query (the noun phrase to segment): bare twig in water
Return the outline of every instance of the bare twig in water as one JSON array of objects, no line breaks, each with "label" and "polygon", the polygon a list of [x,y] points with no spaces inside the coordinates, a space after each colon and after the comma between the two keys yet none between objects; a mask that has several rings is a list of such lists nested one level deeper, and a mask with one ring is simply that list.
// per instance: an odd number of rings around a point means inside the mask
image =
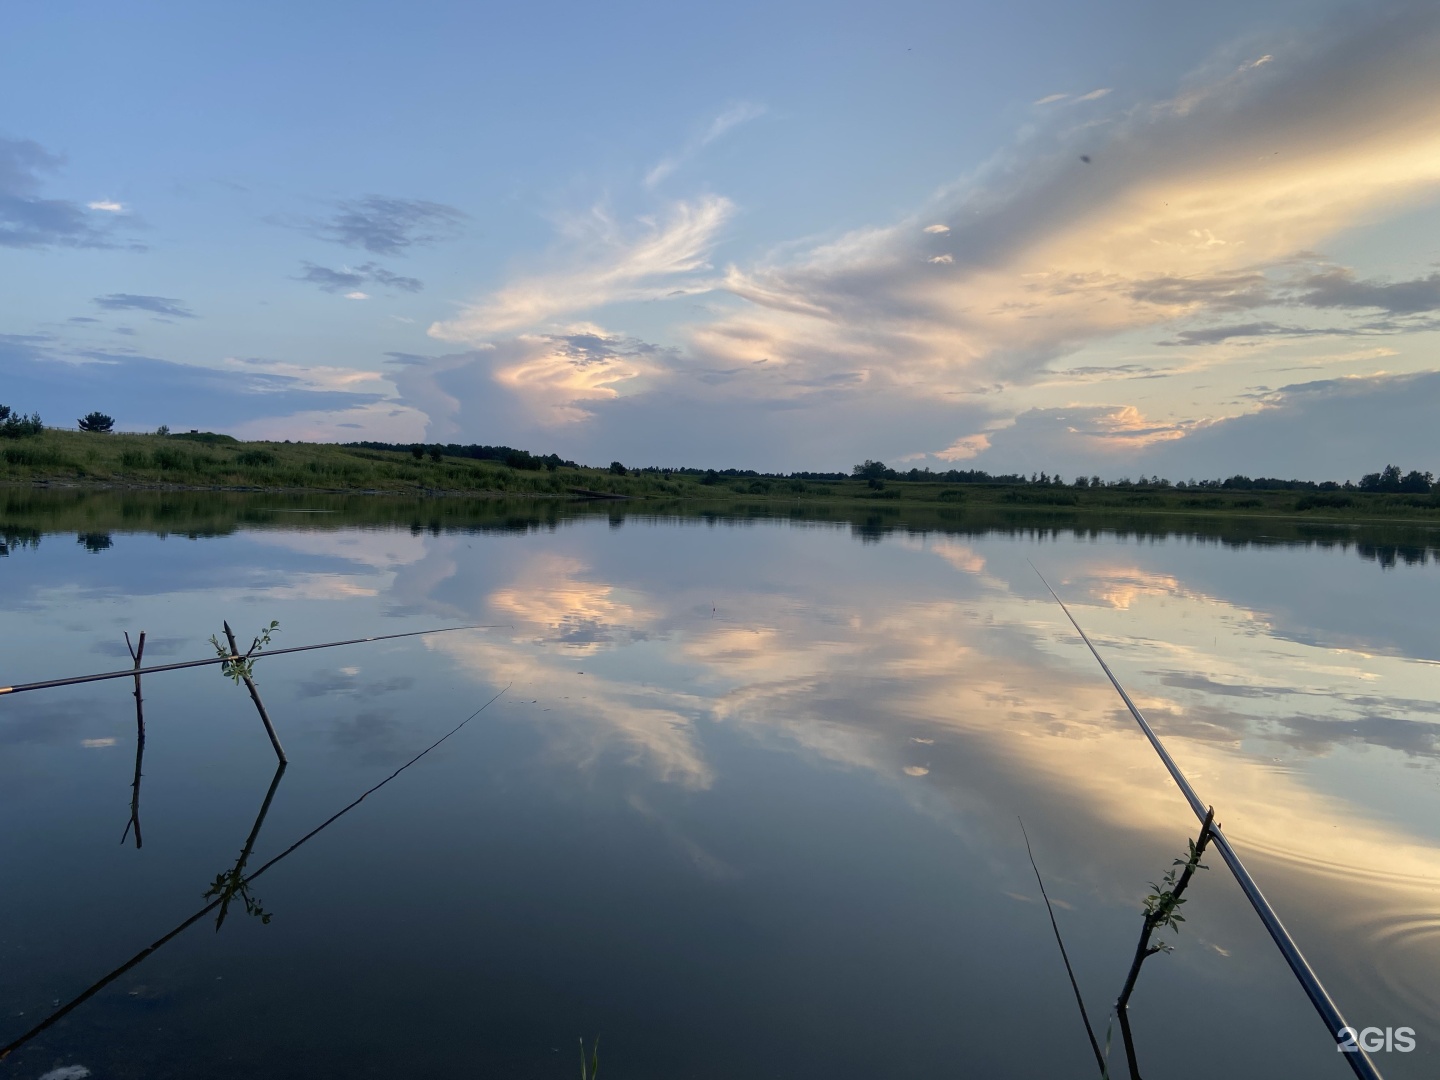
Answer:
[{"label": "bare twig in water", "polygon": [[[217,898],[141,951],[26,1032],[0,1049],[0,1061],[58,1021],[221,905],[221,900]],[[245,879],[248,885],[361,803],[370,795],[379,790],[467,725],[509,689],[509,683],[456,726],[304,836],[265,863]]]},{"label": "bare twig in water", "polygon": [[[1185,902],[1183,894],[1196,870],[1208,868],[1199,862],[1212,836],[1213,810],[1212,806],[1207,811],[1198,840],[1187,840],[1188,850],[1186,859],[1175,859],[1172,868],[1163,876],[1163,885],[1151,882],[1152,893],[1145,898],[1142,930],[1127,978],[1115,1005],[1115,1010],[1121,1029],[1131,1080],[1140,1080],[1133,1038],[1128,1018],[1128,1004],[1143,962],[1158,952],[1171,951],[1173,947],[1164,942],[1150,943],[1155,930],[1169,928],[1179,932],[1179,923],[1185,921],[1178,908]],[[1183,867],[1177,879],[1177,867]]]},{"label": "bare twig in water", "polygon": [[1027,853],[1049,915],[1051,924],[1083,1023],[1102,1078],[1108,1077],[1105,1059],[1099,1046],[1092,1026],[1065,946],[1054,915],[1053,909],[1033,854],[1023,822],[1017,815],[1025,842]]},{"label": "bare twig in water", "polygon": [[[136,849],[142,848],[142,840],[139,813],[140,790],[145,739],[145,732],[140,674],[135,674],[133,695],[135,699],[137,728],[135,769],[133,778],[130,817],[120,843],[124,844],[133,827]],[[126,644],[137,671],[141,668],[146,638],[146,631],[140,631],[137,645],[132,646],[128,633],[125,633]]]}]

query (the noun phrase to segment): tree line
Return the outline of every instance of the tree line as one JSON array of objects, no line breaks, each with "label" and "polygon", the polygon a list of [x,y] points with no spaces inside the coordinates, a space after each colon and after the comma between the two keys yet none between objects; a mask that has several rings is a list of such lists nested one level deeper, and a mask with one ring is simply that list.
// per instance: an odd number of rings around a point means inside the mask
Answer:
[{"label": "tree line", "polygon": [[[715,484],[725,479],[774,479],[825,482],[862,479],[877,487],[888,481],[956,484],[1091,488],[1132,488],[1194,490],[1403,493],[1416,494],[1440,493],[1434,474],[1388,464],[1380,471],[1364,474],[1358,482],[1316,481],[1235,475],[1225,478],[1174,481],[1157,475],[1105,480],[1098,475],[1078,476],[1067,482],[1059,472],[995,473],[977,469],[933,470],[929,468],[893,469],[881,461],[867,459],[847,472],[814,471],[764,472],[748,469],[711,469],[651,466],[629,469],[617,460],[610,463],[609,472],[619,475],[652,475],[696,477],[703,484]],[[413,454],[416,459],[454,457],[493,461],[520,470],[555,470],[561,467],[577,469],[583,467],[554,453],[540,454],[504,445],[398,443],[375,441],[341,443],[345,447]],[[26,415],[0,403],[0,438],[19,438],[41,434],[46,429],[37,411]],[[114,418],[97,410],[77,420],[78,430],[102,435],[113,432]],[[160,426],[155,435],[170,436],[168,426]]]},{"label": "tree line", "polygon": [[[867,460],[852,467],[849,477],[873,482],[905,481],[976,484],[1025,485],[1084,488],[1150,488],[1184,490],[1280,491],[1354,491],[1388,493],[1440,493],[1440,486],[1431,472],[1414,470],[1404,474],[1400,467],[1390,464],[1378,472],[1365,474],[1359,482],[1315,481],[1269,477],[1251,477],[1238,473],[1227,478],[1172,481],[1166,477],[1141,475],[1136,479],[1124,477],[1107,481],[1097,475],[1076,477],[1068,482],[1058,473],[1035,472],[1030,474],[992,474],[982,470],[949,470],[941,472],[915,468],[903,471],[891,469],[882,462]],[[792,473],[795,478],[844,478],[840,475]]]}]

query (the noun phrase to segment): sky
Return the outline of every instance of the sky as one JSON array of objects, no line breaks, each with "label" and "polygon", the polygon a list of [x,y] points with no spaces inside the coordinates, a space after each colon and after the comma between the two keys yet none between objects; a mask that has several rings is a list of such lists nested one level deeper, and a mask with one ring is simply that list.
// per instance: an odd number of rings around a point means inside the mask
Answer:
[{"label": "sky", "polygon": [[62,426],[97,408],[126,430],[222,430],[243,438],[501,443],[590,463],[831,471],[873,458],[895,466],[1192,479],[1233,474],[1353,480],[1388,463],[1440,472],[1440,68],[1440,5],[1323,0],[1156,5],[1142,0],[852,3],[725,4],[90,4],[9,5],[0,66],[0,402]]}]

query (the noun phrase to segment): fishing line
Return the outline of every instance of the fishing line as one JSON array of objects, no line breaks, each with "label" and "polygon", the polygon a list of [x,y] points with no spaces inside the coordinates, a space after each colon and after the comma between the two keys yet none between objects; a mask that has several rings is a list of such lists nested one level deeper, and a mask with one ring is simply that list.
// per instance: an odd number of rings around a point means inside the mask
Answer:
[{"label": "fishing line", "polygon": [[467,630],[504,628],[506,624],[472,625],[367,637],[342,641],[276,649],[252,654],[237,654],[142,668],[137,668],[0,687],[0,695],[15,694],[31,691],[109,680],[129,676],[136,676],[225,663],[246,658],[258,659],[356,644]]},{"label": "fishing line", "polygon": [[[48,1028],[222,904],[223,898],[210,903],[97,982],[27,1032],[0,1049],[0,1063],[15,1050]],[[243,879],[247,885],[336,821],[459,731],[502,696],[514,684],[508,684],[460,723],[339,811]]]}]

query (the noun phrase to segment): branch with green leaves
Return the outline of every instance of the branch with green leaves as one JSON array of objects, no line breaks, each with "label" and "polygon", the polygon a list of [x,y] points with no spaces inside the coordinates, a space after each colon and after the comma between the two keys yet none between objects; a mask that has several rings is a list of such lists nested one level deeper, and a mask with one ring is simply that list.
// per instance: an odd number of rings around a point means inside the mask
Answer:
[{"label": "branch with green leaves", "polygon": [[1179,933],[1179,924],[1185,921],[1179,909],[1187,901],[1183,895],[1197,870],[1209,869],[1200,860],[1212,837],[1214,811],[1212,806],[1207,811],[1197,840],[1187,839],[1187,855],[1183,858],[1174,860],[1172,868],[1163,875],[1161,883],[1150,882],[1152,891],[1144,900],[1144,914],[1141,933],[1127,978],[1114,1008],[1122,1033],[1131,1080],[1141,1080],[1128,1016],[1128,1004],[1143,962],[1156,953],[1173,951],[1173,946],[1163,941],[1152,944],[1150,940],[1157,930],[1170,929]]},{"label": "branch with green leaves", "polygon": [[224,661],[220,668],[222,675],[233,680],[237,685],[244,679],[253,677],[255,657],[270,643],[273,633],[278,631],[279,625],[278,620],[273,620],[253,639],[252,644],[244,654],[239,654],[233,647],[234,640],[227,623],[225,629],[229,642],[222,644],[217,635],[212,635],[209,640],[219,657]]}]

